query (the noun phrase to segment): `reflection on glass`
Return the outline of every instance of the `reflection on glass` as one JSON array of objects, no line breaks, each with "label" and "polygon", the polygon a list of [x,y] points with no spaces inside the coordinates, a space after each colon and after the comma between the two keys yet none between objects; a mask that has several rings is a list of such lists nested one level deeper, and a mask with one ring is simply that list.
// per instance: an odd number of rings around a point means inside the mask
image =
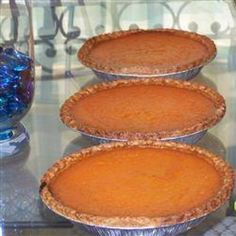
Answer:
[{"label": "reflection on glass", "polygon": [[64,156],[71,154],[69,153],[78,152],[80,149],[92,146],[96,144],[97,143],[95,143],[88,138],[84,136],[80,136],[76,138],[69,143],[66,147],[64,151],[63,157]]},{"label": "reflection on glass", "polygon": [[223,159],[225,159],[226,155],[226,149],[223,143],[222,143],[220,139],[213,135],[208,132],[197,144],[197,145],[206,149],[212,152]]},{"label": "reflection on glass", "polygon": [[203,73],[200,73],[194,80],[194,82],[200,83],[209,87],[217,91],[217,86],[214,81],[213,82],[210,78],[206,77]]},{"label": "reflection on glass", "polygon": [[29,159],[30,153],[31,153],[29,144],[26,144],[17,154],[9,156],[8,158],[4,158],[0,159],[0,225],[11,228],[14,227],[24,227],[28,225],[38,227],[56,227],[59,225],[62,227],[71,227],[71,223],[64,219],[56,215],[48,209],[44,205],[40,199],[38,192],[39,184],[34,172],[28,168],[27,164],[30,160]]},{"label": "reflection on glass", "polygon": [[1,187],[0,216],[0,223],[7,225],[11,225],[11,222],[17,222],[32,219],[32,214],[34,214],[38,211],[35,209],[38,196],[37,192],[34,191],[38,184],[36,179],[33,175],[25,166],[27,160],[30,152],[30,148],[27,144],[18,154],[10,156],[6,159],[0,159],[0,183]]}]

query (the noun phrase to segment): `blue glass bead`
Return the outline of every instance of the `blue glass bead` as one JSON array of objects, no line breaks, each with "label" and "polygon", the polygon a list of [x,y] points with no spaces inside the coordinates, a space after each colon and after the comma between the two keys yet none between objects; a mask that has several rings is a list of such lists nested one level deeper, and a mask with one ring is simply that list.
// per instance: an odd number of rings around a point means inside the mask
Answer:
[{"label": "blue glass bead", "polygon": [[11,138],[13,136],[13,132],[10,130],[5,130],[7,131],[0,132],[0,140],[5,140]]},{"label": "blue glass bead", "polygon": [[28,62],[32,61],[30,57],[23,53],[19,51],[15,50],[12,48],[7,48],[3,51],[6,53],[13,56],[14,57],[18,59],[24,60]]},{"label": "blue glass bead", "polygon": [[8,115],[6,109],[2,108],[0,108],[0,121],[6,121],[4,120],[8,119]]},{"label": "blue glass bead", "polygon": [[15,76],[15,75],[12,77],[1,74],[1,71],[0,74],[0,94],[3,94],[8,93],[8,90],[14,89],[17,84],[18,76]]},{"label": "blue glass bead", "polygon": [[0,96],[0,106],[1,108],[5,106],[7,102],[7,98],[3,96]]},{"label": "blue glass bead", "polygon": [[3,64],[5,65],[1,65],[2,61],[1,60],[1,56],[0,59],[0,74],[3,79],[5,78],[3,77],[9,77],[13,78],[19,74],[17,73],[16,72],[11,70],[11,68],[7,65]]},{"label": "blue glass bead", "polygon": [[4,51],[4,53],[14,61],[16,62],[15,65],[16,67],[13,69],[17,71],[22,71],[28,68],[30,63],[32,62],[31,58],[29,57],[25,54],[13,49],[14,48],[6,48]]},{"label": "blue glass bead", "polygon": [[11,116],[17,113],[18,111],[19,113],[20,108],[19,104],[16,102],[11,102],[8,104],[7,111],[9,116]]},{"label": "blue glass bead", "polygon": [[3,53],[0,54],[0,66],[3,65],[7,65],[8,68],[14,71],[22,71],[28,68],[29,64],[29,62],[27,61],[21,60],[23,59],[16,58],[3,52]]},{"label": "blue glass bead", "polygon": [[19,88],[19,84],[15,83],[14,83],[12,87],[12,88],[14,91],[14,92]]}]

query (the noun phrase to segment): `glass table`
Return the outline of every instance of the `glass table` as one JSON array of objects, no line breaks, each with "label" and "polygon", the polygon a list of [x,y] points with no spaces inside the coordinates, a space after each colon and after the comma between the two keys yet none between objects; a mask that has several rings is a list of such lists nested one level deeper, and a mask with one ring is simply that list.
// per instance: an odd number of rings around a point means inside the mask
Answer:
[{"label": "glass table", "polygon": [[[91,235],[80,230],[77,226],[53,213],[44,206],[39,197],[38,190],[40,177],[55,161],[69,153],[91,145],[89,141],[83,138],[76,132],[71,130],[63,125],[59,117],[59,108],[67,98],[82,87],[92,83],[100,82],[91,71],[81,66],[77,61],[75,53],[66,54],[62,46],[66,46],[59,37],[51,40],[57,49],[57,53],[51,57],[41,52],[44,46],[38,41],[36,33],[35,46],[36,70],[36,86],[34,102],[30,111],[22,121],[30,134],[30,143],[24,147],[20,153],[9,158],[0,160],[0,235]],[[195,30],[208,35],[215,41],[218,51],[216,59],[203,69],[201,73],[193,80],[207,85],[219,91],[226,98],[227,110],[225,117],[217,126],[210,130],[202,140],[196,144],[209,150],[223,158],[236,168],[236,140],[235,135],[236,123],[236,28],[234,16],[236,12],[233,1],[194,1],[194,5],[188,8],[192,1],[162,1],[158,4],[154,1],[134,1],[133,6],[125,1],[108,1],[97,4],[93,1],[87,4],[81,2],[75,5],[72,1],[68,1],[65,7],[70,10],[73,6],[83,9],[83,17],[86,17],[86,11],[110,11],[110,16],[105,19],[112,17],[111,11],[118,11],[113,17],[124,14],[123,18],[114,20],[117,24],[111,25],[108,19],[100,29],[108,31],[124,28],[128,25],[134,28],[134,23],[141,27],[158,27],[154,22],[159,22],[155,13],[162,14],[162,26]],[[236,215],[235,206],[236,192],[234,192],[230,200],[221,208],[210,216],[197,227],[182,235],[224,235],[228,236],[236,235]],[[93,32],[83,34],[75,44],[75,48],[79,48],[84,39],[101,31]],[[45,10],[45,5],[40,5],[40,1],[33,6],[33,18],[36,25],[37,9],[41,8]],[[180,21],[169,25],[165,22],[172,22],[170,18],[174,13],[174,19],[178,16]],[[145,17],[140,9],[143,5],[147,11]],[[52,7],[59,7],[57,14],[61,14],[62,5]],[[89,15],[88,19],[95,21],[94,16]],[[139,21],[135,14],[139,8]],[[197,12],[202,12],[202,18],[197,16]],[[213,20],[219,17],[223,20],[220,22]],[[166,12],[171,5],[170,14]],[[211,9],[216,3],[216,10]],[[132,14],[128,15],[129,7]],[[177,11],[182,7],[181,13]],[[222,8],[217,4],[223,4]],[[212,22],[208,24],[209,18]],[[204,19],[208,25],[204,24]]]}]

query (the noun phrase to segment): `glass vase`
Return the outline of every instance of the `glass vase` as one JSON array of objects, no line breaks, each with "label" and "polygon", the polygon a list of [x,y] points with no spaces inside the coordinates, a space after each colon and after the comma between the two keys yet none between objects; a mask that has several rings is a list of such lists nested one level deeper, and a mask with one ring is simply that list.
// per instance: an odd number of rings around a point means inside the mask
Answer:
[{"label": "glass vase", "polygon": [[11,156],[20,151],[27,142],[28,144],[29,136],[23,124],[20,122],[30,108],[33,100],[34,90],[34,66],[33,61],[34,57],[33,50],[33,39],[31,15],[31,5],[29,1],[25,1],[23,5],[21,0],[20,4],[14,0],[8,3],[4,2],[0,2],[0,22],[1,26],[0,39],[0,158]]}]

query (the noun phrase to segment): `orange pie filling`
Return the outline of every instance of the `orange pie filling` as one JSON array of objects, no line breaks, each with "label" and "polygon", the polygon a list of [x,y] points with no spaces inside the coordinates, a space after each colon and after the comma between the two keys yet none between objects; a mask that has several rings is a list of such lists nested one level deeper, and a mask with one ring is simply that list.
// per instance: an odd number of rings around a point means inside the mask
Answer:
[{"label": "orange pie filling", "polygon": [[176,150],[159,149],[150,147],[127,147],[123,148],[118,148],[97,153],[93,153],[91,157],[83,158],[70,166],[51,180],[49,185],[49,189],[55,199],[64,205],[81,213],[98,216],[127,216],[134,217],[138,216],[153,217],[176,215],[179,213],[187,211],[204,203],[216,195],[222,185],[222,180],[221,175],[211,163],[197,154]]},{"label": "orange pie filling", "polygon": [[114,67],[124,72],[133,72],[132,67],[137,67],[137,65],[141,67],[156,68],[160,69],[164,67],[166,69],[172,69],[175,65],[176,67],[190,64],[190,63],[201,60],[203,58],[209,53],[207,47],[201,42],[182,35],[177,35],[167,32],[148,31],[146,32],[139,32],[118,38],[110,39],[99,42],[93,47],[88,56],[90,60],[98,63],[100,62],[105,67]]},{"label": "orange pie filling", "polygon": [[116,132],[125,131],[133,133],[138,132],[146,133],[153,132],[171,132],[173,131],[187,129],[202,122],[210,121],[216,112],[216,106],[212,100],[202,93],[188,89],[165,86],[137,84],[139,85],[116,87],[100,91],[80,99],[72,105],[69,112],[74,121],[81,126],[88,127],[107,132],[112,131]]}]

